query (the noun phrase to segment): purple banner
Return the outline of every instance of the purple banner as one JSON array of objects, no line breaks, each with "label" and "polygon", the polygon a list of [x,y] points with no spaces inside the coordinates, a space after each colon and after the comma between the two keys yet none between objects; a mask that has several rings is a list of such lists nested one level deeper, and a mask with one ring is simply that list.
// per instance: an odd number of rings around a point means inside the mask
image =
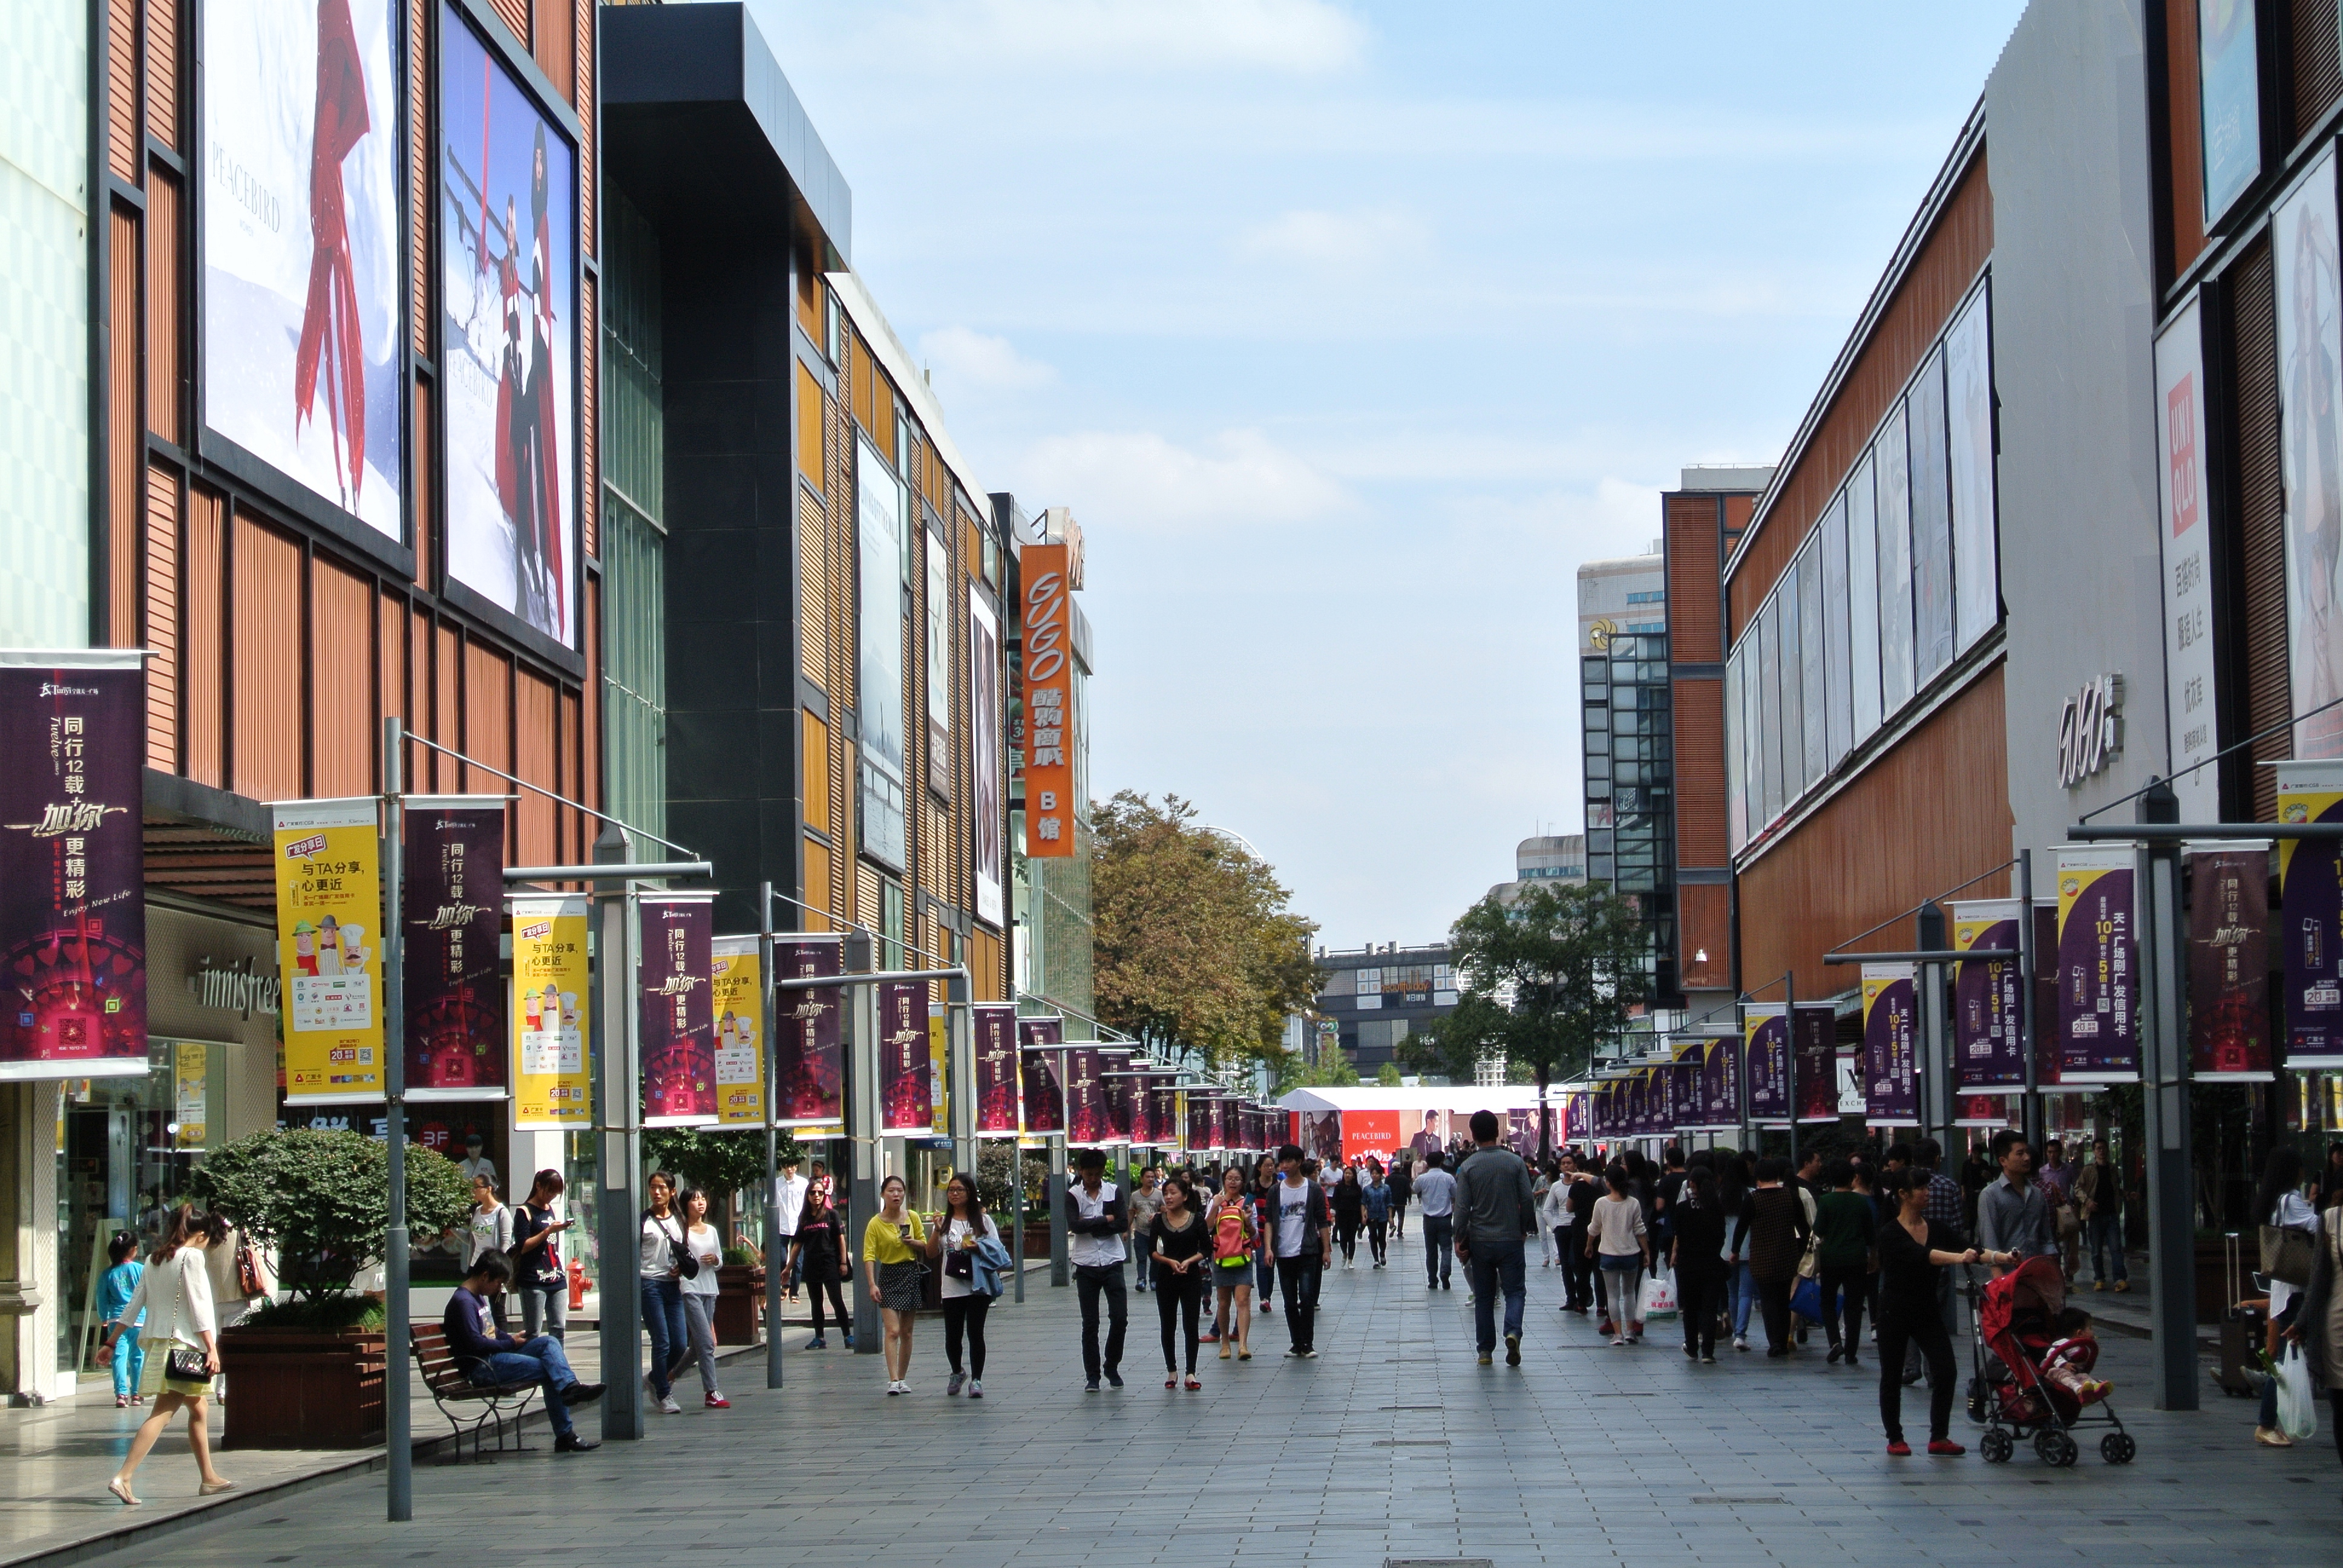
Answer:
[{"label": "purple banner", "polygon": [[1790,1119],[1788,1022],[1782,1004],[1759,1004],[1747,1007],[1745,1015],[1745,1070],[1746,1075],[1748,1112],[1752,1122],[1785,1126]]},{"label": "purple banner", "polygon": [[409,797],[404,817],[402,869],[405,936],[403,963],[407,1091],[414,1100],[498,1098],[507,1087],[507,990],[500,977],[499,948],[504,908],[505,802],[460,797]]},{"label": "purple banner", "polygon": [[2135,850],[2127,845],[2061,846],[2057,851],[2059,1026],[2062,1081],[2070,1083],[2123,1082],[2137,1080],[2139,1064]]},{"label": "purple banner", "polygon": [[1072,1045],[1066,1050],[1066,1088],[1068,1105],[1068,1140],[1071,1144],[1085,1147],[1100,1146],[1106,1142],[1109,1135],[1103,1084],[1101,1080],[1099,1053],[1095,1045]]},{"label": "purple banner", "polygon": [[983,1137],[1013,1137],[1021,1131],[1015,1009],[1012,1003],[976,1003],[971,1009],[977,1136]]},{"label": "purple banner", "polygon": [[[2280,839],[2281,921],[2284,973],[2285,1066],[2291,1070],[2343,1070],[2343,859],[2334,846],[2297,839]],[[2343,822],[2343,766],[2332,760],[2288,763],[2277,769],[2278,820],[2288,823]]]},{"label": "purple banner", "polygon": [[645,1125],[714,1124],[718,1119],[711,983],[713,895],[662,894],[640,899],[639,1015]]},{"label": "purple banner", "polygon": [[[844,1119],[842,1009],[847,993],[842,987],[776,991],[776,1074],[778,1081],[777,1122],[780,1126],[840,1125]],[[822,978],[841,974],[842,938],[802,935],[774,940],[774,964],[776,980]]]},{"label": "purple banner", "polygon": [[1875,1126],[1918,1126],[1916,1000],[1914,967],[1909,964],[1866,964],[1863,966],[1864,1041],[1862,1065],[1866,1121]]},{"label": "purple banner", "polygon": [[142,799],[146,737],[146,679],[138,657],[95,652],[85,657],[101,665],[0,664],[0,964],[5,964],[8,1002],[0,1011],[0,1081],[143,1075],[148,1071]]},{"label": "purple banner", "polygon": [[1716,1130],[1738,1127],[1740,1120],[1737,1065],[1740,1043],[1730,1040],[1712,1040],[1703,1046],[1702,1081],[1703,1111],[1707,1127]]},{"label": "purple banner", "polygon": [[2188,851],[2190,920],[2187,976],[2192,1071],[2197,1079],[2257,1081],[2273,1077],[2268,1005],[2268,845],[2265,842],[2242,842]]},{"label": "purple banner", "polygon": [[929,1023],[930,998],[926,981],[881,983],[878,988],[880,1087],[881,1092],[882,1134],[929,1137],[933,1133],[934,1088]]},{"label": "purple banner", "polygon": [[[1966,1093],[1996,1089],[2022,1090],[2025,1077],[2024,1040],[2020,1010],[2024,977],[2016,960],[1966,960],[1956,965],[1953,1041],[1956,1092]],[[1959,951],[1976,949],[2016,951],[2021,944],[2016,900],[1979,900],[1951,905],[1953,946]]]},{"label": "purple banner", "polygon": [[1835,1122],[1839,1119],[1838,1103],[1835,1009],[1830,1003],[1798,1005],[1795,1022],[1797,1119],[1801,1123]]},{"label": "purple banner", "polygon": [[1060,1045],[1063,1020],[1054,1017],[1021,1019],[1018,1022],[1019,1052],[1025,1132],[1035,1135],[1064,1133],[1068,1123],[1063,1054]]},{"label": "purple banner", "polygon": [[1671,1080],[1672,1129],[1680,1132],[1705,1126],[1705,1110],[1702,1081],[1704,1066],[1698,1046],[1693,1046],[1671,1068]]},{"label": "purple banner", "polygon": [[1134,1088],[1137,1081],[1129,1076],[1132,1053],[1127,1050],[1102,1047],[1092,1050],[1097,1061],[1100,1101],[1104,1131],[1101,1141],[1111,1147],[1134,1142],[1135,1113]]},{"label": "purple banner", "polygon": [[1149,1143],[1160,1146],[1176,1145],[1181,1141],[1182,1131],[1180,1122],[1177,1081],[1175,1074],[1153,1074],[1146,1081],[1143,1102],[1148,1109]]}]

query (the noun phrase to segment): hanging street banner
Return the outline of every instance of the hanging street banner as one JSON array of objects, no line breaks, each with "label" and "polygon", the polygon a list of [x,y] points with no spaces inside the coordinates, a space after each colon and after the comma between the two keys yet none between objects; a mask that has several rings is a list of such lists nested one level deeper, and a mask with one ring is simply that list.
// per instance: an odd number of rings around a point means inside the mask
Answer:
[{"label": "hanging street banner", "polygon": [[715,1019],[715,1070],[719,1126],[731,1127],[763,1125],[762,980],[758,936],[718,937],[711,941],[711,1010]]},{"label": "hanging street banner", "polygon": [[1800,1003],[1795,1022],[1797,1119],[1801,1123],[1835,1122],[1839,1120],[1835,1008],[1830,1003]]},{"label": "hanging street banner", "polygon": [[886,982],[878,986],[878,1051],[882,1135],[931,1136],[935,1099],[929,1016],[929,989],[926,982]]},{"label": "hanging street banner", "polygon": [[1028,1135],[1064,1134],[1068,1130],[1069,1111],[1061,1017],[1021,1018],[1018,1021],[1023,1128]]},{"label": "hanging street banner", "polygon": [[[932,1100],[930,1121],[931,1137],[943,1138],[950,1135],[950,1102],[952,1091],[950,1061],[949,1012],[931,1010],[929,1019],[929,1053]],[[932,1010],[934,998],[930,998]]]},{"label": "hanging street banner", "polygon": [[407,1098],[413,1101],[494,1100],[506,1098],[509,1026],[504,1013],[508,984],[500,978],[506,803],[502,796],[407,797],[403,823],[402,871],[404,1015]]},{"label": "hanging street banner", "polygon": [[1131,1051],[1101,1047],[1095,1050],[1104,1130],[1101,1141],[1111,1146],[1127,1145],[1138,1141],[1134,1137],[1135,1113],[1133,1090],[1136,1081],[1128,1076],[1132,1057]]},{"label": "hanging street banner", "polygon": [[1702,1045],[1701,1089],[1704,1118],[1710,1131],[1737,1130],[1740,1124],[1739,1058],[1742,1045],[1737,1037],[1712,1034]]},{"label": "hanging street banner", "polygon": [[[2019,961],[2013,960],[1964,960],[1955,964],[1954,1059],[1956,1094],[2023,1093],[2025,1080],[2025,1044],[2021,1017],[2023,977]],[[1960,952],[1976,949],[2016,951],[2020,945],[2020,901],[2014,900],[1955,901],[1950,904],[1952,947]]]},{"label": "hanging street banner", "polygon": [[384,1095],[382,982],[378,940],[372,940],[383,906],[379,858],[381,842],[376,799],[363,798],[277,803],[272,809],[287,1105],[379,1101]]},{"label": "hanging street banner", "polygon": [[1861,990],[1864,1015],[1864,1041],[1861,1063],[1866,1122],[1878,1127],[1918,1126],[1916,966],[1910,963],[1867,963],[1861,965]]},{"label": "hanging street banner", "polygon": [[1086,1147],[1101,1146],[1109,1141],[1110,1133],[1099,1050],[1093,1043],[1071,1046],[1066,1052],[1066,1086],[1068,1103],[1068,1138],[1071,1144]]},{"label": "hanging street banner", "polygon": [[1144,1101],[1149,1108],[1149,1142],[1158,1146],[1177,1146],[1182,1127],[1182,1119],[1180,1114],[1181,1093],[1177,1087],[1177,1076],[1168,1073],[1151,1074],[1146,1081]]},{"label": "hanging street banner", "polygon": [[[2343,1069],[2343,844],[2279,839],[2286,1037],[2285,1067],[2296,1070]],[[2275,769],[2278,821],[2290,825],[2343,821],[2343,760],[2283,762]]]},{"label": "hanging street banner", "polygon": [[2137,846],[2130,842],[2057,847],[2059,1029],[2062,1083],[2093,1085],[2137,1081],[2139,1065],[2139,976],[2137,943]]},{"label": "hanging street banner", "polygon": [[1016,1137],[1021,1130],[1018,1074],[1015,1004],[981,1001],[971,1006],[976,1133],[979,1137]]},{"label": "hanging street banner", "polygon": [[1025,853],[1031,858],[1071,858],[1076,852],[1077,799],[1073,761],[1081,742],[1071,733],[1077,716],[1072,693],[1071,592],[1079,547],[1061,544],[1026,544],[1021,550],[1020,577],[1024,586],[1021,654],[1023,692],[1018,739],[1021,739],[1026,800]]},{"label": "hanging street banner", "polygon": [[718,1122],[714,1030],[709,980],[712,963],[714,892],[648,894],[639,899],[639,1021],[645,1126],[701,1126]]},{"label": "hanging street banner", "polygon": [[2268,999],[2269,941],[2268,926],[2269,839],[2185,844],[2190,894],[2187,996],[2192,1076],[2201,1081],[2268,1081],[2274,1079]]},{"label": "hanging street banner", "polygon": [[1685,1131],[1704,1129],[1706,1122],[1703,1081],[1704,1066],[1700,1041],[1676,1041],[1673,1046],[1674,1060],[1670,1069],[1672,1131]]},{"label": "hanging street banner", "polygon": [[591,1085],[585,1043],[590,1030],[588,946],[589,900],[583,895],[516,898],[510,903],[513,928],[511,1022],[514,1046],[510,1070],[516,1130],[578,1129],[591,1126]]},{"label": "hanging street banner", "polygon": [[1214,1111],[1214,1101],[1193,1091],[1182,1096],[1184,1106],[1185,1148],[1190,1154],[1206,1151],[1212,1147],[1217,1121]]},{"label": "hanging street banner", "polygon": [[[843,1071],[842,987],[775,991],[774,1032],[778,1127],[842,1127],[844,1118]],[[827,978],[840,974],[842,967],[842,936],[796,934],[774,939],[775,980]]]},{"label": "hanging street banner", "polygon": [[0,1011],[0,1081],[146,1075],[148,1060],[143,819],[146,687],[141,650],[0,653],[0,956],[10,997]]},{"label": "hanging street banner", "polygon": [[1753,1124],[1786,1127],[1790,1121],[1789,1083],[1789,1026],[1784,1003],[1755,1003],[1744,1005],[1744,1068],[1748,1086],[1748,1114]]}]

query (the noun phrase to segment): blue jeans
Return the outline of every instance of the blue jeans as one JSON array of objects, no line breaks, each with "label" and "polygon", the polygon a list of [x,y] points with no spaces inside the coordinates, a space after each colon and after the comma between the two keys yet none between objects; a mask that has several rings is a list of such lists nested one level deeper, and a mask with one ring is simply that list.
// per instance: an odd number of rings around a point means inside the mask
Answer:
[{"label": "blue jeans", "polygon": [[518,1350],[496,1352],[474,1366],[470,1377],[475,1383],[494,1384],[537,1381],[543,1391],[549,1418],[556,1433],[568,1434],[573,1428],[563,1396],[577,1382],[560,1342],[542,1335],[526,1342]]},{"label": "blue jeans", "polygon": [[2121,1215],[2117,1214],[2093,1216],[2086,1221],[2095,1282],[2104,1283],[2110,1278],[2108,1258],[2112,1254],[2112,1279],[2120,1282],[2127,1282]]},{"label": "blue jeans", "polygon": [[1525,1254],[1523,1241],[1517,1238],[1506,1243],[1470,1241],[1468,1261],[1473,1302],[1477,1350],[1483,1355],[1493,1353],[1497,1337],[1494,1312],[1497,1293],[1502,1290],[1504,1302],[1504,1333],[1510,1338],[1522,1334],[1526,1301]]},{"label": "blue jeans", "polygon": [[119,1332],[111,1353],[111,1362],[115,1392],[117,1399],[138,1393],[145,1356],[136,1327],[129,1327]]},{"label": "blue jeans", "polygon": [[1756,1291],[1751,1265],[1744,1261],[1733,1268],[1729,1283],[1732,1300],[1732,1314],[1733,1334],[1736,1339],[1745,1338],[1751,1311],[1756,1300]]},{"label": "blue jeans", "polygon": [[670,1369],[689,1354],[690,1342],[678,1280],[644,1278],[640,1282],[641,1313],[651,1342],[650,1379],[655,1398],[664,1400],[671,1396]]}]

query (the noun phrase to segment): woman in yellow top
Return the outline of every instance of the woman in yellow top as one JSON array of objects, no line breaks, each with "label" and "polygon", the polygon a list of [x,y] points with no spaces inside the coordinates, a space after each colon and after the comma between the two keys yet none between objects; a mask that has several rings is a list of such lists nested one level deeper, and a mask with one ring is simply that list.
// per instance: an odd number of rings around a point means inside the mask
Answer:
[{"label": "woman in yellow top", "polygon": [[881,1183],[881,1209],[866,1225],[864,1250],[870,1299],[880,1307],[885,1329],[884,1352],[889,1381],[887,1393],[891,1396],[909,1393],[907,1376],[911,1352],[914,1315],[921,1301],[921,1282],[928,1271],[914,1251],[914,1245],[924,1251],[926,1236],[919,1214],[908,1209],[903,1178],[890,1175]]}]

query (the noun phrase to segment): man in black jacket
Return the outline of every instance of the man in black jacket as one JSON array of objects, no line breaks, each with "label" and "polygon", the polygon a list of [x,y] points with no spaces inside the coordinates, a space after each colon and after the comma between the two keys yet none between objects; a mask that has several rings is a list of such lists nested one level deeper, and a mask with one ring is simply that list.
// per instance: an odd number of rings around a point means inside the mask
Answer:
[{"label": "man in black jacket", "polygon": [[[1064,1198],[1070,1261],[1073,1266],[1082,1325],[1082,1348],[1087,1392],[1099,1392],[1101,1374],[1116,1389],[1123,1385],[1118,1370],[1124,1345],[1127,1322],[1127,1303],[1122,1268],[1130,1226],[1126,1199],[1115,1183],[1103,1181],[1104,1154],[1097,1149],[1082,1150],[1076,1160],[1080,1179],[1067,1188]],[[1108,1332],[1102,1358],[1098,1340],[1099,1302],[1102,1292],[1108,1308]]]}]

